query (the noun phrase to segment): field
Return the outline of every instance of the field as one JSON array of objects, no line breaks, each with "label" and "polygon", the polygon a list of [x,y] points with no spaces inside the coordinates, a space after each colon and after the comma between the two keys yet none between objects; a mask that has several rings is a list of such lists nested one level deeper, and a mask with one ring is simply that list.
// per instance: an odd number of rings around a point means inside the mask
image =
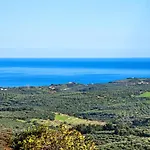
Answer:
[{"label": "field", "polygon": [[146,92],[142,94],[141,93],[140,97],[145,97],[150,98],[150,92]]},{"label": "field", "polygon": [[23,124],[21,125],[26,124],[26,126],[28,122],[29,123],[31,124],[28,124],[28,126],[30,125],[37,124],[42,124],[50,126],[57,126],[63,124],[67,125],[69,127],[78,125],[82,124],[89,125],[98,125],[102,126],[106,124],[106,122],[98,121],[83,119],[72,116],[71,116],[64,114],[59,113],[55,113],[55,117],[54,120],[50,120],[36,119],[31,119],[31,120],[27,122],[23,120],[16,120],[19,121],[21,123]]},{"label": "field", "polygon": [[75,117],[63,114],[60,114],[56,113],[55,120],[56,121],[60,121],[60,122],[69,124],[74,125],[84,124],[89,125],[87,124],[96,125],[105,125],[106,123],[105,122],[97,121],[91,121],[86,119],[82,119]]}]

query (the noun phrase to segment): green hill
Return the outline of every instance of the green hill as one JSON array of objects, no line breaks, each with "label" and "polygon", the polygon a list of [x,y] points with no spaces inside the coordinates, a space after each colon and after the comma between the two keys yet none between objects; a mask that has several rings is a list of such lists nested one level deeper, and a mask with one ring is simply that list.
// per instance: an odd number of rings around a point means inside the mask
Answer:
[{"label": "green hill", "polygon": [[[27,87],[7,88],[7,90],[0,90],[0,124],[6,128],[11,128],[13,131],[13,133],[18,132],[30,126],[42,123],[46,123],[51,126],[55,126],[58,124],[64,123],[76,128],[82,132],[86,131],[85,136],[89,136],[93,138],[99,147],[105,149],[127,149],[141,147],[141,149],[144,149],[144,145],[148,149],[149,144],[150,122],[150,91],[150,79],[145,79],[129,78],[124,80],[116,81],[105,84],[90,84],[86,85],[75,83],[62,84],[55,85],[36,87]],[[92,126],[93,125],[98,125],[99,127]],[[87,126],[82,126],[84,124]],[[91,125],[91,127],[86,125]],[[101,125],[104,127],[100,127]]]}]

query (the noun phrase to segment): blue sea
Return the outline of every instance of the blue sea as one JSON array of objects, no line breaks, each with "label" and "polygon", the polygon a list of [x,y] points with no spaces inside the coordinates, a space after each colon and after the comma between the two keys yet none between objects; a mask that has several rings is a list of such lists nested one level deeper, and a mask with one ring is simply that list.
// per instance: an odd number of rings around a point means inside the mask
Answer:
[{"label": "blue sea", "polygon": [[6,87],[9,86],[11,87],[16,86],[26,86],[28,85],[33,86],[37,86],[55,84],[59,84],[71,82],[84,83],[84,84],[93,83],[106,83],[110,81],[118,80],[123,79],[130,77],[150,77],[150,58],[111,58],[81,59],[62,59],[57,59],[0,59],[0,86]]}]

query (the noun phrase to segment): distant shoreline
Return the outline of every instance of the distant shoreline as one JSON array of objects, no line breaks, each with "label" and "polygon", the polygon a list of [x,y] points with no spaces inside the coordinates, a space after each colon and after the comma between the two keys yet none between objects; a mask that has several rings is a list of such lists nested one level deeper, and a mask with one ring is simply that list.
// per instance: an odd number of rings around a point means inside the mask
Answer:
[{"label": "distant shoreline", "polygon": [[150,78],[142,78],[132,77],[128,77],[128,78],[117,80],[110,81],[105,83],[86,83],[88,84],[75,82],[61,83],[56,83],[58,84],[51,83],[47,85],[30,85],[16,86],[0,86],[0,91],[2,87],[4,90],[2,91],[7,91],[4,89],[11,88],[25,88],[34,87],[32,88],[36,87],[34,88],[39,87],[45,87],[56,86],[60,85],[61,86],[69,84],[76,85],[81,85],[85,86],[90,85],[95,85],[99,84],[100,85],[110,84],[114,83],[112,84],[119,83],[125,83],[125,81],[133,81],[134,83],[134,79],[137,83],[141,82],[142,85],[144,83],[140,81],[145,81],[146,84],[148,79],[149,85],[150,83]]}]

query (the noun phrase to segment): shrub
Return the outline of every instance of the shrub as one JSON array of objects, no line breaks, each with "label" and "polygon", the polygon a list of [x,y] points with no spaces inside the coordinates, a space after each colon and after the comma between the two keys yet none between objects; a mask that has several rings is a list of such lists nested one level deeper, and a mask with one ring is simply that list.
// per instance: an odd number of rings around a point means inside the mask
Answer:
[{"label": "shrub", "polygon": [[103,128],[103,126],[99,125],[93,125],[89,124],[89,125],[84,124],[80,124],[75,126],[74,125],[74,129],[82,133],[83,134],[95,133],[97,131],[101,131]]},{"label": "shrub", "polygon": [[107,124],[103,126],[103,130],[109,130],[110,131],[115,129],[115,126],[111,123],[107,123]]},{"label": "shrub", "polygon": [[51,129],[48,127],[43,126],[35,127],[32,128],[19,134],[13,139],[12,146],[14,149],[15,150],[95,150],[96,148],[94,143],[90,141],[86,141],[85,137],[79,132],[75,130],[71,129],[67,129],[64,125],[61,125],[59,128],[55,129]]}]

